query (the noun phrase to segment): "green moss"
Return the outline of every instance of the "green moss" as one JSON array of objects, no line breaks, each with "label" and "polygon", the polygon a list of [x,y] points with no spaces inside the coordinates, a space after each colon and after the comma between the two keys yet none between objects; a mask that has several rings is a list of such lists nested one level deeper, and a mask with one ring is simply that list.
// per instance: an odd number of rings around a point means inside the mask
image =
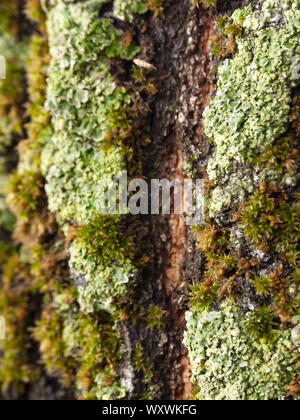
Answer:
[{"label": "green moss", "polygon": [[20,31],[20,27],[18,22],[19,6],[19,2],[14,0],[9,3],[2,1],[0,3],[1,22],[0,23],[0,54],[5,58],[6,66],[6,78],[0,81],[0,231],[6,238],[8,233],[13,231],[15,226],[15,217],[7,207],[6,200],[6,193],[8,181],[8,173],[15,164],[16,158],[13,148],[19,140],[22,133],[22,102],[24,99],[24,75],[27,49],[26,42],[22,41],[19,35]]},{"label": "green moss", "polygon": [[249,332],[259,339],[264,339],[267,341],[272,342],[277,337],[277,333],[274,328],[279,327],[279,322],[275,321],[273,312],[271,308],[266,306],[262,306],[249,316],[249,321],[248,326]]},{"label": "green moss", "polygon": [[16,37],[6,32],[0,32],[0,54],[5,58],[6,64],[6,79],[0,80],[0,113],[1,117],[0,128],[0,153],[3,154],[5,148],[12,146],[16,140],[16,136],[22,135],[22,130],[21,123],[22,123],[20,110],[22,102],[24,98],[24,80],[25,60],[27,52],[26,43],[24,42],[19,42]]},{"label": "green moss", "polygon": [[252,282],[255,287],[255,288],[259,295],[264,296],[268,296],[270,292],[272,281],[270,278],[266,277],[264,277],[256,276]]},{"label": "green moss", "polygon": [[[15,160],[13,148],[21,136],[22,132],[21,104],[24,97],[24,82],[23,84],[26,50],[26,44],[18,41],[13,32],[4,32],[3,29],[10,30],[6,27],[5,18],[9,16],[4,14],[0,27],[0,54],[5,57],[6,65],[6,79],[0,80],[0,227],[12,232],[14,225],[14,218],[11,213],[7,208],[5,201],[5,195],[7,186],[8,178],[7,174]],[[16,12],[14,6],[16,5],[12,3],[11,8],[5,8],[5,12],[12,18]]]},{"label": "green moss", "polygon": [[205,5],[205,6],[212,7],[216,7],[217,4],[217,0],[192,0],[193,3],[197,6],[201,3]]},{"label": "green moss", "polygon": [[[46,35],[46,22],[45,5],[43,5],[41,0],[26,0],[25,9],[24,11],[29,20],[37,24],[40,32],[44,35]],[[40,57],[41,60],[44,57]]]},{"label": "green moss", "polygon": [[[259,167],[253,167],[257,153],[273,145],[276,140],[286,132],[291,108],[291,88],[296,85],[293,75],[293,58],[300,53],[298,41],[299,31],[298,27],[299,15],[298,2],[289,1],[283,4],[279,1],[265,1],[262,6],[262,13],[251,12],[251,7],[234,12],[232,17],[235,24],[242,26],[245,32],[245,37],[237,39],[238,51],[232,60],[226,60],[220,67],[218,73],[218,83],[216,95],[204,114],[205,134],[216,144],[215,152],[208,165],[208,177],[218,185],[212,192],[210,204],[210,212],[212,216],[247,198],[262,180],[274,180],[274,173],[261,173]],[[283,181],[288,185],[295,184],[295,176],[288,176]],[[285,16],[285,24],[279,24],[274,18],[280,15]]]},{"label": "green moss", "polygon": [[[5,175],[0,175],[0,229],[8,232],[12,232],[14,230],[16,218],[15,217],[7,207],[6,203],[6,201],[7,176]],[[0,172],[1,174],[1,169]]]},{"label": "green moss", "polygon": [[218,283],[213,285],[209,281],[208,283],[204,281],[204,283],[200,285],[198,284],[191,286],[191,296],[190,303],[191,307],[196,308],[200,310],[204,310],[210,308],[212,304],[218,301],[218,292],[220,287]]},{"label": "green moss", "polygon": [[197,398],[209,400],[261,400],[284,399],[287,393],[285,386],[296,377],[297,370],[296,363],[298,352],[291,339],[291,331],[274,331],[274,339],[271,343],[260,340],[249,334],[249,320],[240,314],[238,307],[225,305],[220,312],[199,311],[195,310],[187,313],[186,317],[188,325],[188,330],[185,334],[185,344],[189,350],[194,382],[199,386],[200,394]]},{"label": "green moss", "polygon": [[6,340],[3,341],[3,355],[0,366],[0,382],[2,390],[4,391],[13,386],[21,392],[24,390],[24,384],[35,378],[40,368],[32,366],[31,361],[30,354],[27,350],[31,348],[31,337],[30,330],[33,326],[32,322],[34,310],[33,296],[30,281],[30,267],[26,255],[21,248],[20,252],[15,248],[2,246],[2,251],[0,257],[0,261],[2,269],[0,299],[0,314],[5,317],[6,325]]},{"label": "green moss", "polygon": [[264,193],[258,192],[251,198],[242,215],[242,219],[245,231],[245,236],[252,239],[258,248],[264,240],[275,245],[276,252],[284,252],[291,251],[293,246],[296,252],[299,235],[299,217],[300,215],[298,203],[289,204],[280,197],[276,197],[276,194]]},{"label": "green moss", "polygon": [[220,301],[226,297],[234,297],[237,288],[236,279],[237,275],[235,273],[238,269],[238,260],[232,251],[232,246],[230,240],[230,232],[227,228],[222,230],[217,224],[206,224],[194,228],[199,250],[203,253],[204,271],[201,284],[195,283],[191,288],[191,306],[200,310],[208,309],[214,303]]},{"label": "green moss", "polygon": [[165,317],[166,311],[154,305],[151,305],[147,319],[148,325],[151,329],[155,328],[160,329],[166,325],[166,321]]},{"label": "green moss", "polygon": [[[50,113],[45,109],[47,69],[50,60],[46,35],[33,34],[28,48],[27,69],[28,93],[31,101],[27,104],[27,113],[30,117],[30,122],[26,124],[27,136],[29,137],[18,145],[19,155],[18,173],[21,174],[30,171],[40,172],[40,157],[42,148],[47,140],[52,134],[52,128],[50,122]],[[42,21],[44,23],[45,16]]]},{"label": "green moss", "polygon": [[40,372],[40,368],[32,364],[34,351],[31,330],[34,324],[36,297],[33,282],[29,254],[25,248],[13,245],[9,235],[15,228],[16,221],[22,212],[22,216],[32,215],[38,199],[39,182],[33,173],[28,171],[28,178],[15,175],[10,185],[14,191],[13,205],[17,218],[7,207],[7,187],[9,183],[9,173],[16,164],[16,154],[14,149],[23,134],[25,116],[24,111],[25,92],[26,86],[25,74],[26,60],[28,52],[28,41],[23,31],[24,19],[20,18],[21,11],[19,0],[9,2],[0,1],[1,22],[0,27],[0,54],[4,56],[6,61],[6,79],[0,81],[0,114],[1,118],[0,129],[0,226],[1,234],[9,243],[1,243],[0,261],[1,271],[0,313],[6,318],[7,339],[3,342],[0,369],[0,383],[3,391],[11,390],[21,393],[25,390],[25,384],[36,379]]},{"label": "green moss", "polygon": [[0,3],[0,13],[2,18],[1,21],[0,26],[0,30],[9,34],[13,35],[17,35],[19,32],[20,28],[18,24],[18,19],[15,18],[18,16],[19,10],[19,0],[13,0],[9,2],[2,0]]},{"label": "green moss", "polygon": [[91,223],[80,228],[77,234],[78,238],[71,246],[70,251],[70,266],[72,271],[78,279],[79,287],[79,301],[82,310],[87,313],[97,312],[104,309],[111,310],[113,305],[114,299],[120,297],[128,295],[128,284],[134,285],[133,279],[136,269],[131,261],[134,256],[134,251],[133,244],[126,236],[125,232],[121,230],[121,216],[113,216],[97,215]]},{"label": "green moss", "polygon": [[61,312],[54,310],[56,309],[54,305],[46,305],[43,310],[41,317],[34,330],[33,336],[38,343],[42,361],[46,369],[50,374],[59,373],[61,383],[66,386],[71,386],[75,370],[76,364],[70,353],[72,347],[67,340],[68,336],[63,333],[64,329],[64,321]]},{"label": "green moss", "polygon": [[125,232],[120,229],[120,225],[121,217],[119,216],[112,217],[104,215],[97,215],[89,225],[83,226],[78,230],[78,239],[87,250],[89,254],[97,257],[103,264],[108,265],[117,260],[120,262],[125,259],[134,256],[133,245],[130,240],[131,239],[126,238]]},{"label": "green moss", "polygon": [[40,174],[33,172],[26,172],[23,174],[15,174],[10,180],[9,187],[10,195],[8,196],[8,200],[11,209],[15,210],[15,212],[21,216],[28,217],[35,213],[40,206],[43,201],[43,182]]},{"label": "green moss", "polygon": [[107,314],[102,313],[101,322],[99,319],[87,317],[78,311],[76,304],[77,294],[72,288],[64,288],[54,295],[53,305],[45,307],[41,318],[34,332],[34,336],[40,343],[40,348],[45,366],[50,373],[60,373],[63,384],[76,389],[76,393],[83,399],[117,399],[125,396],[125,389],[121,388],[114,370],[119,357],[119,344],[120,338],[113,321]]},{"label": "green moss", "polygon": [[97,399],[101,400],[112,399],[120,399],[125,397],[126,389],[121,387],[119,383],[118,378],[115,372],[115,368],[119,360],[120,354],[119,346],[120,340],[120,336],[116,327],[112,321],[104,316],[100,322],[80,316],[78,322],[78,335],[77,344],[79,349],[81,362],[81,368],[77,375],[77,386],[80,390],[81,386],[80,379],[88,372],[90,372],[92,382],[86,397],[90,399]]},{"label": "green moss", "polygon": [[237,49],[237,45],[236,38],[241,38],[243,31],[241,25],[234,23],[226,16],[221,16],[218,20],[214,35],[210,39],[212,55],[219,59],[224,59],[231,56],[231,57],[236,53]]}]

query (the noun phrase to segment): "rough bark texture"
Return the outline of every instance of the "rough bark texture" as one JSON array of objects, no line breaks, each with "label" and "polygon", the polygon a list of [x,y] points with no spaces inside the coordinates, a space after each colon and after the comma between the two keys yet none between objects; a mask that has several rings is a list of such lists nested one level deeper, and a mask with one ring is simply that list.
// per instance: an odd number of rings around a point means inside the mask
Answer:
[{"label": "rough bark texture", "polygon": [[[297,312],[297,261],[297,229],[285,220],[287,203],[293,210],[288,216],[297,227],[300,220],[296,208],[298,182],[295,172],[299,143],[299,88],[284,79],[293,103],[281,136],[275,135],[270,147],[274,153],[267,161],[283,161],[277,184],[264,179],[259,164],[263,165],[266,151],[260,146],[255,150],[255,164],[239,160],[232,178],[249,173],[254,187],[229,207],[207,215],[204,226],[196,230],[186,226],[183,215],[127,216],[119,220],[98,217],[93,195],[87,205],[79,190],[102,180],[99,172],[111,166],[111,178],[116,177],[115,166],[124,170],[124,161],[131,177],[141,177],[150,183],[151,179],[204,179],[207,202],[212,202],[212,192],[219,186],[228,188],[230,173],[216,181],[206,172],[217,149],[217,140],[209,138],[203,113],[215,99],[219,84],[217,69],[227,59],[234,60],[240,40],[257,36],[246,33],[242,19],[238,24],[229,19],[233,12],[250,4],[261,12],[264,2],[240,0],[218,1],[208,8],[206,1],[176,0],[76,1],[50,0],[43,11],[38,0],[14,0],[10,7],[0,1],[6,21],[0,27],[0,45],[15,74],[15,92],[9,91],[11,79],[2,82],[0,116],[16,118],[16,125],[0,127],[0,175],[7,192],[0,190],[0,248],[1,278],[0,311],[7,321],[7,339],[3,344],[0,378],[3,399],[191,399],[270,399],[297,398],[299,387],[296,367],[297,351],[285,348],[292,331],[293,343],[300,329],[293,324]],[[245,345],[249,350],[232,364],[238,367],[224,379],[226,386],[218,393],[220,379],[213,377],[208,350],[205,355],[205,335],[213,340],[218,331],[214,323],[222,318],[223,336],[213,349],[235,341],[226,339],[231,330],[240,331],[238,349]],[[239,370],[242,363],[256,352],[276,379],[268,382],[261,370],[253,380]],[[264,218],[264,208],[253,222],[249,209],[254,207],[255,193],[266,194],[273,204]],[[282,11],[277,13],[277,31],[287,22]],[[282,178],[291,175],[293,185],[280,186]],[[98,167],[99,150],[104,151],[106,162]],[[222,347],[220,372],[227,366]],[[11,41],[18,48],[10,55],[4,48],[10,49]],[[19,164],[12,150],[18,142]],[[276,364],[273,360],[278,353],[285,356]],[[97,92],[97,76],[104,87]],[[248,335],[264,345],[256,347]],[[126,276],[126,280],[118,284],[119,276]],[[244,394],[234,387],[247,388]],[[233,303],[232,315],[226,316]],[[287,231],[291,238],[281,238]],[[91,280],[96,272],[100,279]],[[73,91],[75,82],[80,92]]]}]

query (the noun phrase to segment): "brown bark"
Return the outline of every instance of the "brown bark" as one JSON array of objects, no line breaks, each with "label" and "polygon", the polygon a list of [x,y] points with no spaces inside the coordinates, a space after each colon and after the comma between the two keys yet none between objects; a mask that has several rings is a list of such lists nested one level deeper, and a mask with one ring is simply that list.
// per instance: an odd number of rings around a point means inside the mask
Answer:
[{"label": "brown bark", "polygon": [[[157,69],[157,75],[161,80],[158,93],[150,106],[152,111],[151,124],[151,144],[146,151],[144,162],[144,174],[151,174],[152,178],[182,179],[186,176],[184,172],[184,159],[188,159],[198,151],[207,151],[207,145],[202,133],[202,115],[211,88],[208,76],[209,68],[208,41],[212,28],[212,20],[207,9],[203,7],[195,8],[189,0],[179,2],[171,1],[163,15],[149,20],[148,34],[154,43],[155,54],[153,62]],[[144,345],[153,369],[156,392],[153,398],[180,399],[190,399],[192,391],[190,365],[187,351],[182,343],[184,331],[186,327],[184,315],[187,308],[189,285],[200,277],[201,269],[201,261],[192,232],[186,226],[182,216],[173,215],[169,216],[150,216],[147,220],[151,234],[148,239],[148,253],[152,262],[142,275],[143,281],[148,283],[148,306],[154,304],[166,310],[167,318],[167,331],[156,331],[152,334],[142,328],[138,334]],[[137,331],[129,327],[132,331],[129,340],[134,348],[134,337]],[[143,387],[139,382],[133,395],[138,396]],[[203,176],[200,169],[196,175]],[[146,303],[139,301],[142,308]]]}]

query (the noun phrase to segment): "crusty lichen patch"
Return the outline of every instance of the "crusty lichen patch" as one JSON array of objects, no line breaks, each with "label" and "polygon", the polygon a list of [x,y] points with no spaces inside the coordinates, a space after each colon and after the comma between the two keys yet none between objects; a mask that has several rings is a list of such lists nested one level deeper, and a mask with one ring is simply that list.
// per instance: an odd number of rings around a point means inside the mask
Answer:
[{"label": "crusty lichen patch", "polygon": [[[128,284],[133,285],[133,276],[136,270],[130,257],[132,248],[131,242],[122,237],[120,230],[119,217],[112,218],[111,216],[98,216],[90,225],[82,229],[79,233],[79,240],[73,242],[70,251],[70,263],[71,271],[78,280],[79,300],[80,306],[83,311],[87,313],[99,312],[99,310],[104,310],[111,311],[114,306],[113,303],[116,298],[128,295]],[[91,240],[92,235],[96,240],[96,248],[94,248]]]},{"label": "crusty lichen patch", "polygon": [[123,20],[127,19],[129,22],[133,22],[134,18],[134,14],[143,14],[147,12],[148,10],[148,0],[115,0],[113,9],[116,16]]},{"label": "crusty lichen patch", "polygon": [[223,306],[222,310],[213,312],[192,310],[186,314],[188,329],[185,335],[184,343],[189,349],[194,381],[200,389],[198,398],[208,400],[281,400],[285,398],[287,393],[285,386],[296,377],[297,370],[296,363],[298,352],[294,342],[291,338],[291,331],[278,331],[271,342],[261,341],[249,334],[248,319],[239,313],[238,307],[227,304]]},{"label": "crusty lichen patch", "polygon": [[[235,11],[232,17],[234,23],[244,27],[245,36],[237,39],[238,51],[233,59],[225,60],[219,68],[217,91],[215,97],[205,111],[204,125],[206,135],[215,143],[215,151],[208,164],[208,177],[218,185],[212,191],[209,207],[212,216],[247,198],[262,180],[276,182],[276,172],[261,170],[256,163],[256,157],[264,149],[271,146],[286,131],[291,107],[291,88],[296,85],[294,63],[295,57],[300,54],[299,39],[299,20],[300,14],[298,1],[288,1],[284,2],[270,0],[263,3],[261,12],[252,12],[251,7]],[[291,173],[280,181],[287,185],[294,185],[296,181],[295,174]]]},{"label": "crusty lichen patch", "polygon": [[[95,225],[103,235],[91,236],[90,240],[94,241],[96,236],[101,246],[103,238],[108,238],[112,233],[111,226],[117,225],[117,229],[121,230],[121,219],[117,216],[111,218],[111,225],[100,223],[98,216],[104,210],[105,194],[101,182],[116,179],[126,168],[126,139],[131,136],[131,121],[127,111],[132,101],[124,87],[117,85],[110,71],[110,59],[132,60],[141,49],[132,41],[128,42],[124,40],[124,31],[115,27],[113,18],[98,17],[102,6],[107,0],[90,0],[82,3],[72,3],[57,1],[48,14],[48,26],[51,60],[49,74],[48,97],[46,105],[51,114],[55,133],[45,146],[42,156],[42,169],[47,181],[46,188],[50,210],[55,213],[58,221],[67,234],[70,225],[80,225],[85,232],[92,232]],[[79,279],[80,303],[81,309],[89,313],[98,311],[104,308],[109,310],[115,297],[126,295],[127,286],[135,270],[130,258],[122,255],[122,247],[117,259],[112,254],[109,260],[103,261],[103,253],[89,253],[88,244],[76,239],[70,247],[70,266],[75,279]],[[148,10],[144,2],[130,1],[124,2],[115,1],[113,10],[116,17],[132,22],[134,13],[143,14]],[[108,241],[101,248],[107,247],[106,252],[114,254]]]},{"label": "crusty lichen patch", "polygon": [[124,169],[124,156],[121,149],[116,146],[106,152],[101,149],[101,144],[111,133],[117,137],[115,131],[129,125],[125,110],[131,99],[123,88],[118,88],[109,72],[109,63],[106,57],[120,57],[124,59],[130,59],[140,50],[136,47],[125,48],[121,41],[122,31],[116,30],[110,19],[98,19],[100,8],[105,1],[92,1],[74,4],[58,2],[57,6],[51,9],[48,16],[48,28],[50,47],[50,53],[52,57],[49,73],[48,97],[46,106],[51,113],[55,134],[47,144],[42,157],[42,167],[47,179],[46,189],[49,199],[50,210],[56,213],[59,223],[64,224],[68,222],[88,223],[96,212],[101,209],[100,184],[101,179],[111,179]]}]

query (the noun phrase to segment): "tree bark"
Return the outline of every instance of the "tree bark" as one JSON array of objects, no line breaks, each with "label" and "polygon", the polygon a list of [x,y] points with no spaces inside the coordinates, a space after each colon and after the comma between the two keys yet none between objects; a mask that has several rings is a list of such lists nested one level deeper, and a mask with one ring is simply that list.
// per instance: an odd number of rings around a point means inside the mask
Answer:
[{"label": "tree bark", "polygon": [[[230,17],[234,11],[249,5],[262,8],[261,1],[218,1],[210,7],[207,1],[175,0],[142,2],[129,1],[100,1],[77,2],[50,0],[42,8],[39,1],[13,1],[11,9],[0,0],[9,22],[18,18],[17,35],[0,24],[0,42],[9,34],[18,48],[8,60],[19,63],[22,92],[15,104],[3,89],[0,94],[7,105],[0,109],[0,116],[12,115],[14,105],[18,110],[18,122],[22,128],[11,127],[11,139],[7,144],[0,124],[0,153],[6,163],[1,173],[8,187],[5,207],[0,195],[1,228],[0,261],[2,266],[0,313],[7,321],[7,338],[3,343],[0,377],[3,399],[132,399],[183,400],[207,397],[198,373],[203,361],[194,362],[198,356],[193,340],[197,329],[186,323],[187,313],[192,312],[202,320],[200,313],[223,313],[222,303],[235,301],[239,308],[237,316],[247,320],[248,312],[267,307],[276,331],[296,332],[292,319],[297,314],[295,293],[288,295],[287,283],[297,288],[295,261],[289,261],[290,250],[296,251],[296,234],[285,219],[278,219],[276,212],[287,204],[293,207],[297,200],[297,180],[290,186],[274,188],[261,178],[243,200],[213,214],[206,213],[203,231],[186,226],[184,215],[129,215],[117,221],[117,234],[110,222],[99,220],[92,203],[91,210],[80,190],[99,181],[95,167],[100,148],[111,157],[119,147],[130,176],[144,178],[150,185],[151,179],[204,179],[207,202],[216,187],[228,188],[227,180],[210,180],[207,169],[216,151],[216,140],[208,137],[204,111],[213,102],[220,85],[217,70],[227,60],[234,61],[238,36],[248,39],[243,24],[234,26]],[[255,191],[265,192],[275,205],[267,214],[270,236],[264,240],[264,226],[259,228],[259,241],[265,245],[264,250],[254,245],[253,232],[247,236],[247,229],[251,224],[249,212]],[[290,139],[283,165],[293,178],[300,130],[293,120],[298,118],[299,87],[291,88],[290,99],[294,101],[285,133],[273,138],[275,160],[276,146],[285,135]],[[115,294],[113,269],[123,273],[128,264],[136,268],[127,275],[126,290]],[[300,386],[295,370],[287,382],[286,398],[297,398]],[[252,282],[257,278],[271,278],[270,290],[261,294]],[[271,245],[281,241],[283,232],[292,232],[287,249],[274,251]],[[219,19],[226,15],[232,26],[231,32],[218,32]],[[241,161],[232,173],[232,179],[250,165]],[[103,90],[98,90],[88,72],[104,82]],[[4,218],[4,213],[15,216],[14,231]],[[12,149],[19,141],[19,163],[12,157]],[[129,106],[122,95],[114,94],[122,88],[130,95]],[[101,145],[94,140],[101,130],[107,131]],[[107,159],[100,170],[111,165],[111,175],[115,176],[113,164]],[[77,106],[72,106],[79,88],[82,95]],[[214,48],[221,48],[228,48],[223,54],[212,54]],[[110,303],[105,307],[104,296],[112,291]],[[259,318],[253,329],[266,320],[259,311]],[[247,172],[258,177],[254,163]],[[255,152],[261,157],[266,152],[258,145]],[[102,27],[106,21],[115,40]],[[134,243],[134,251],[124,243],[123,238]],[[105,83],[116,86],[107,95]],[[99,277],[93,284],[91,279],[99,268]],[[102,286],[102,274],[108,271],[109,275]],[[142,7],[132,14],[132,3]],[[115,108],[109,105],[112,97],[118,102]],[[58,16],[62,31],[53,23]],[[200,306],[214,295],[208,306]],[[132,53],[133,46],[139,46],[141,50]],[[100,65],[108,68],[100,74]],[[10,74],[3,83],[11,83]],[[106,47],[100,46],[105,35]],[[85,29],[75,29],[87,22]],[[29,34],[32,43],[25,44]],[[76,160],[71,155],[76,148]],[[102,292],[96,290],[101,282]],[[248,214],[248,225],[243,222]],[[30,61],[24,62],[22,54]]]}]

